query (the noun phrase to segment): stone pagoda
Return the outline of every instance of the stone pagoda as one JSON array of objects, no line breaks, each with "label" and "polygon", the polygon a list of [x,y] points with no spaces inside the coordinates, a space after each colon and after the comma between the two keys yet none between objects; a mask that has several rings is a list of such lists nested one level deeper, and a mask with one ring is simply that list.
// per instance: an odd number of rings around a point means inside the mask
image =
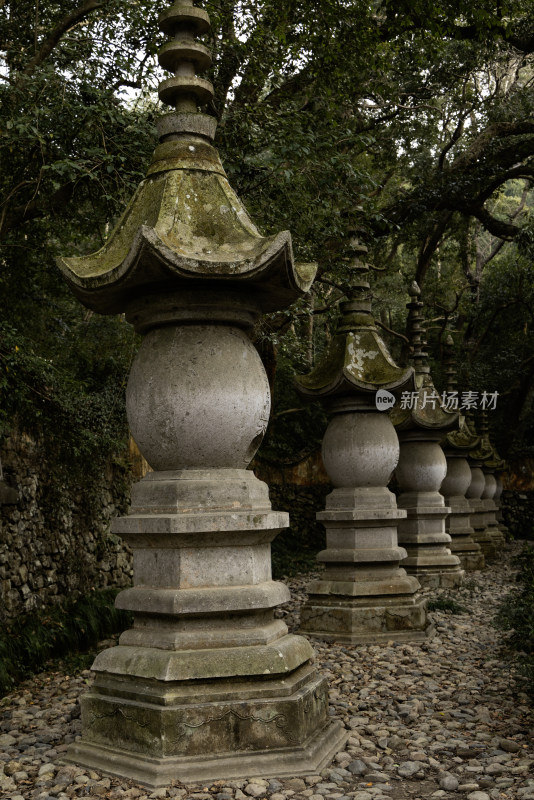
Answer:
[{"label": "stone pagoda", "polygon": [[116,606],[134,613],[134,625],[120,636],[119,645],[100,652],[94,663],[95,685],[82,699],[82,738],[69,749],[68,760],[158,787],[175,780],[195,781],[265,775],[295,775],[320,772],[347,736],[339,723],[329,719],[326,681],[315,670],[312,647],[304,637],[289,634],[284,621],[274,618],[274,608],[290,599],[287,587],[272,580],[270,542],[288,523],[288,514],[272,511],[267,486],[246,469],[262,439],[269,419],[270,395],[266,373],[248,334],[262,313],[286,307],[310,287],[316,268],[294,263],[289,232],[261,237],[227,180],[213,141],[217,121],[198,110],[213,96],[212,84],[196,74],[210,67],[210,52],[196,37],[209,31],[208,13],[185,0],[178,0],[160,19],[160,28],[172,38],[160,51],[160,64],[174,74],[158,87],[161,100],[175,109],[158,120],[159,139],[148,172],[104,247],[92,256],[61,259],[60,266],[76,297],[100,314],[122,314],[145,337],[131,370],[127,391],[127,418],[140,451],[154,470],[133,487],[130,512],[112,527],[134,550],[134,587],[119,593]]},{"label": "stone pagoda", "polygon": [[478,436],[475,425],[472,412],[470,410],[467,414],[467,423],[470,430],[478,440],[477,445],[469,451],[468,461],[471,471],[472,480],[465,495],[469,501],[471,510],[470,517],[470,523],[474,531],[473,538],[480,546],[486,561],[495,557],[497,550],[496,543],[487,526],[487,513],[485,499],[482,497],[486,489],[486,481],[482,468],[485,461],[493,458],[493,450],[486,437]]},{"label": "stone pagoda", "polygon": [[[450,551],[459,557],[464,570],[469,571],[479,570],[485,568],[485,560],[480,545],[473,540],[474,530],[470,523],[470,503],[466,496],[472,479],[471,471],[467,458],[469,451],[479,443],[480,438],[471,432],[464,417],[461,413],[458,429],[449,432],[441,443],[446,457],[448,471],[439,491],[444,496],[445,504],[451,509],[446,521],[446,529],[451,537]],[[445,347],[445,356],[446,388],[452,398],[458,395],[454,357],[454,341],[449,333]]]},{"label": "stone pagoda", "polygon": [[408,573],[417,577],[423,586],[451,588],[460,585],[464,573],[458,556],[450,553],[451,537],[446,531],[445,521],[450,511],[439,491],[447,470],[447,462],[440,443],[447,431],[458,427],[458,412],[448,410],[444,407],[432,381],[422,338],[423,332],[420,293],[418,285],[414,281],[409,292],[411,300],[407,305],[409,312],[407,325],[415,374],[416,389],[410,402],[403,408],[402,403],[391,410],[391,417],[399,436],[400,446],[399,462],[395,472],[400,491],[397,505],[408,513],[398,524],[399,543],[407,550],[407,557],[402,563]]},{"label": "stone pagoda", "polygon": [[398,460],[399,448],[397,435],[386,411],[377,409],[377,396],[394,399],[390,393],[412,385],[412,368],[400,368],[393,362],[379,333],[371,312],[368,266],[360,259],[367,251],[352,234],[349,250],[353,279],[352,299],[341,304],[342,317],[325,357],[310,374],[297,379],[298,389],[305,398],[322,400],[332,415],[322,445],[323,462],[335,489],[326,497],[326,510],[316,516],[326,527],[326,549],[318,554],[318,560],[326,566],[324,574],[309,585],[309,598],[301,612],[302,631],[323,639],[354,643],[421,640],[433,633],[426,616],[426,604],[419,592],[419,582],[398,565],[407,554],[397,543],[397,526],[407,513],[397,508],[395,495],[386,488]]},{"label": "stone pagoda", "polygon": [[487,534],[491,537],[497,550],[499,550],[505,545],[506,541],[505,535],[500,529],[499,522],[497,517],[498,507],[495,501],[495,497],[497,492],[497,482],[495,473],[503,468],[505,461],[501,459],[492,443],[490,438],[487,411],[482,411],[480,426],[481,438],[492,451],[492,455],[484,461],[482,466],[485,482],[485,486],[481,496],[486,513],[485,521]]}]

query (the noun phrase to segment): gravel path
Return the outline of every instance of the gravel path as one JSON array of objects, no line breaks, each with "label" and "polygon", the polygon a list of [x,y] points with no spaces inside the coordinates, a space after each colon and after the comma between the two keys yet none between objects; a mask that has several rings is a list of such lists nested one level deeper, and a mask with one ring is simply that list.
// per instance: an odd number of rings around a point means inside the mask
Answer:
[{"label": "gravel path", "polygon": [[[341,718],[351,732],[346,749],[337,755],[334,764],[320,775],[287,779],[223,781],[186,786],[177,782],[172,787],[152,791],[128,781],[107,777],[90,770],[58,764],[58,760],[80,731],[77,697],[92,680],[89,670],[74,677],[55,672],[42,673],[0,701],[0,796],[12,800],[86,798],[178,798],[200,800],[248,800],[267,796],[273,800],[387,800],[414,800],[432,798],[480,800],[534,800],[534,712],[500,649],[502,635],[490,625],[496,605],[514,581],[509,557],[519,546],[515,544],[501,561],[484,572],[469,575],[464,586],[453,595],[467,609],[466,613],[431,612],[437,628],[437,637],[423,645],[350,646],[315,644],[318,664],[330,683],[331,713]],[[279,612],[293,630],[298,623],[299,609],[309,576],[290,580],[294,599]]]}]

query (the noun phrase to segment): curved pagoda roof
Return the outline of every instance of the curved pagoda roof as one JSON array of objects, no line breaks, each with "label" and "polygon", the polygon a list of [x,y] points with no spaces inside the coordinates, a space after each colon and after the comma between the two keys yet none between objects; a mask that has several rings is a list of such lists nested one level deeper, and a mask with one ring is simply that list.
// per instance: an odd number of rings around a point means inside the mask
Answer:
[{"label": "curved pagoda roof", "polygon": [[217,151],[212,143],[216,127],[215,119],[197,110],[214,96],[210,80],[195,75],[211,66],[211,57],[207,48],[195,39],[209,29],[209,18],[206,12],[186,0],[179,0],[160,17],[160,29],[174,38],[160,50],[159,58],[162,66],[174,72],[174,76],[162,82],[159,88],[160,99],[176,109],[158,120],[160,140],[147,173],[102,249],[90,255],[58,259],[59,267],[74,293],[86,306],[100,313],[121,313],[132,298],[153,291],[175,290],[187,283],[231,286],[253,296],[262,312],[284,308],[309,289],[315,274],[315,265],[294,263],[290,233],[286,231],[266,237],[261,235],[228,182]]},{"label": "curved pagoda roof", "polygon": [[413,367],[399,367],[392,358],[379,332],[371,312],[370,289],[367,279],[368,266],[358,258],[368,250],[353,237],[349,245],[352,257],[351,270],[358,276],[352,286],[352,299],[341,303],[342,318],[322,360],[308,375],[298,376],[296,380],[298,391],[305,397],[322,398],[375,392],[379,389],[385,389],[393,392],[412,385]]},{"label": "curved pagoda roof", "polygon": [[424,349],[422,316],[421,310],[424,305],[420,298],[421,291],[415,280],[409,291],[412,300],[406,305],[409,311],[407,325],[411,350],[411,357],[415,370],[415,379],[416,395],[406,408],[395,405],[390,412],[390,418],[398,431],[404,431],[416,429],[431,431],[446,431],[458,427],[459,411],[446,409],[433,383],[428,364],[428,356]]}]

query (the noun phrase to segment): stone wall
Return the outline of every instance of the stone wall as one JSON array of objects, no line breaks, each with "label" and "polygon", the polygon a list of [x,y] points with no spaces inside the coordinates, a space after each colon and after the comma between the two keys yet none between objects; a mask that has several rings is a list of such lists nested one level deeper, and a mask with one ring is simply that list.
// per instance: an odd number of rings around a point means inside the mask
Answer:
[{"label": "stone wall", "polygon": [[0,453],[6,487],[17,490],[17,502],[1,503],[0,508],[0,622],[10,620],[25,612],[106,587],[120,587],[131,584],[131,554],[118,538],[110,533],[110,520],[127,509],[131,477],[128,463],[109,465],[105,472],[86,481],[70,477],[67,472],[61,478],[47,461],[43,447],[26,435],[17,433],[3,442]]}]

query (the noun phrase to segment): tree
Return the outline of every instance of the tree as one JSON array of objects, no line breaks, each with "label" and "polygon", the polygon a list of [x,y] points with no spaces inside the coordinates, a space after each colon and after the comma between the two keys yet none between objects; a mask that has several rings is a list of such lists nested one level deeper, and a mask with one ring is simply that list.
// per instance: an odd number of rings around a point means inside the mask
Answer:
[{"label": "tree", "polygon": [[[533,0],[445,0],[438,4],[420,0],[290,0],[283,4],[270,0],[220,0],[206,3],[212,18],[215,98],[208,111],[219,118],[218,143],[231,182],[263,230],[291,229],[299,259],[319,262],[318,278],[311,298],[300,301],[290,313],[267,318],[256,335],[267,362],[279,364],[272,446],[279,453],[291,431],[293,452],[308,440],[310,427],[319,434],[324,419],[300,408],[289,388],[291,373],[308,369],[310,359],[327,343],[335,316],[335,302],[352,282],[343,244],[348,221],[356,219],[374,266],[388,270],[377,282],[379,322],[403,336],[405,288],[417,276],[428,298],[433,352],[438,357],[444,321],[458,325],[473,354],[473,376],[491,335],[484,332],[498,298],[491,290],[491,273],[501,263],[504,270],[528,238],[534,146],[532,63],[534,32]],[[0,24],[3,60],[0,98],[6,126],[0,136],[2,269],[3,323],[11,325],[11,342],[22,341],[73,379],[85,398],[123,380],[132,343],[119,320],[104,322],[87,317],[70,298],[51,264],[55,253],[94,250],[143,173],[154,141],[151,124],[157,71],[154,60],[157,36],[154,5],[146,0],[84,0],[75,9],[64,0],[43,6],[23,0],[4,0]],[[110,366],[99,352],[99,325],[104,325],[116,363]],[[46,394],[49,368],[33,364]],[[23,384],[3,376],[13,394],[24,394]],[[530,363],[530,343],[513,357]],[[3,345],[3,360],[22,358]],[[524,322],[525,307],[516,305],[518,325]],[[528,406],[532,381],[522,388]],[[2,406],[12,414],[17,403]]]},{"label": "tree", "polygon": [[0,426],[9,431],[15,416],[22,427],[47,436],[48,447],[59,448],[58,459],[73,461],[78,454],[84,470],[90,462],[99,470],[98,452],[104,456],[117,447],[125,432],[122,393],[135,340],[122,320],[104,320],[91,316],[74,300],[54,266],[57,252],[76,252],[100,245],[110,224],[141,177],[153,143],[152,117],[153,105],[143,94],[136,107],[125,102],[123,88],[150,83],[153,73],[154,10],[147,4],[84,0],[76,7],[64,0],[52,3],[5,0],[0,8],[0,101],[3,124],[0,133],[0,287],[3,301],[0,316]]}]

